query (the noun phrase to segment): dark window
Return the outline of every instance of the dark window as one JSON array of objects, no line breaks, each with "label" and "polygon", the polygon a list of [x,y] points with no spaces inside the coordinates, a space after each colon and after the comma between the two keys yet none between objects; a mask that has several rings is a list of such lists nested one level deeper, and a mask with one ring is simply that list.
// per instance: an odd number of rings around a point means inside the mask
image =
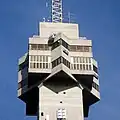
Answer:
[{"label": "dark window", "polygon": [[39,68],[39,63],[37,63],[37,68]]},{"label": "dark window", "polygon": [[86,70],[89,70],[88,67],[87,63],[86,66]]},{"label": "dark window", "polygon": [[44,47],[45,47],[45,50],[49,50],[49,47],[46,43]]},{"label": "dark window", "polygon": [[70,51],[76,51],[76,46],[75,45],[71,45],[70,47]]},{"label": "dark window", "polygon": [[44,44],[38,44],[38,50],[44,50]]},{"label": "dark window", "polygon": [[45,63],[43,63],[43,70],[45,67]]},{"label": "dark window", "polygon": [[54,44],[53,42],[52,49],[52,50],[61,45],[65,47],[67,49],[69,49],[69,45],[62,39],[57,40]]},{"label": "dark window", "polygon": [[31,47],[28,47],[32,50],[49,50],[49,48],[48,44],[30,44]]},{"label": "dark window", "polygon": [[40,68],[42,68],[42,63],[40,63]]},{"label": "dark window", "polygon": [[62,51],[67,55],[68,55],[68,51],[64,50]]},{"label": "dark window", "polygon": [[65,41],[61,39],[62,43],[63,46],[67,49],[69,49],[69,46]]},{"label": "dark window", "polygon": [[82,64],[80,64],[80,70],[82,70]]},{"label": "dark window", "polygon": [[58,58],[52,62],[52,68],[53,68],[61,63],[62,63],[69,68],[70,68],[70,62],[65,59],[66,58],[60,57]]},{"label": "dark window", "polygon": [[77,52],[90,52],[90,46],[83,46],[71,45],[70,47],[70,51]]},{"label": "dark window", "polygon": [[31,44],[31,50],[37,50],[37,44]]},{"label": "dark window", "polygon": [[44,116],[44,114],[45,113],[41,112],[41,116]]},{"label": "dark window", "polygon": [[85,70],[85,64],[83,64],[83,70]]},{"label": "dark window", "polygon": [[99,90],[99,85],[98,85],[94,82],[93,81],[92,85],[98,92]]},{"label": "dark window", "polygon": [[76,64],[74,64],[74,68],[76,71]]},{"label": "dark window", "polygon": [[33,65],[33,68],[35,68],[36,64],[35,62]]},{"label": "dark window", "polygon": [[90,64],[89,66],[89,70],[92,70],[92,68]]},{"label": "dark window", "polygon": [[79,64],[77,64],[77,70],[79,70]]},{"label": "dark window", "polygon": [[60,40],[56,41],[54,44],[53,42],[52,49],[52,50],[59,46],[60,46]]},{"label": "dark window", "polygon": [[46,70],[48,67],[48,63],[46,63]]},{"label": "dark window", "polygon": [[27,85],[28,79],[27,78],[18,83],[18,89],[22,88]]},{"label": "dark window", "polygon": [[84,46],[84,52],[89,52],[89,46]]},{"label": "dark window", "polygon": [[27,61],[23,62],[23,63],[19,65],[19,70],[21,70],[25,68],[26,67],[28,67],[28,61]]},{"label": "dark window", "polygon": [[97,74],[98,72],[98,68],[97,67],[93,65],[93,69]]}]

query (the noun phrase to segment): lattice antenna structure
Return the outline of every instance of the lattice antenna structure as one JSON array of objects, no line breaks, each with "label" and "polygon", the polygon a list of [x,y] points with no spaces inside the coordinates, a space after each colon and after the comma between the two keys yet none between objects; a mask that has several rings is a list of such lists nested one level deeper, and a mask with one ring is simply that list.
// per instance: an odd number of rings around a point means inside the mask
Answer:
[{"label": "lattice antenna structure", "polygon": [[62,0],[52,0],[52,22],[56,22],[54,23],[58,22],[62,22]]}]

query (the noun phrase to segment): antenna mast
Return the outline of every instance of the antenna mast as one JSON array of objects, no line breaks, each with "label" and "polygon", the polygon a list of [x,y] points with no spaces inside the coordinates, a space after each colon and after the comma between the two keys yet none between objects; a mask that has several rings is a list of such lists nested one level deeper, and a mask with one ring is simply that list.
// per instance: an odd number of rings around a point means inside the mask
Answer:
[{"label": "antenna mast", "polygon": [[52,22],[56,22],[54,23],[58,22],[62,22],[62,0],[52,0]]}]

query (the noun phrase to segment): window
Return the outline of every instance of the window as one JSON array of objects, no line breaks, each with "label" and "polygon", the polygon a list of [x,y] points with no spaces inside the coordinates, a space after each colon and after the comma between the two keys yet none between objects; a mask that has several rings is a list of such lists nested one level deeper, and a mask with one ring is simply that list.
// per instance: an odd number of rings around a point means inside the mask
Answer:
[{"label": "window", "polygon": [[49,50],[49,48],[48,44],[45,44],[44,47],[45,47],[44,50]]},{"label": "window", "polygon": [[79,64],[77,64],[77,70],[79,70]]},{"label": "window", "polygon": [[89,70],[92,70],[92,68],[90,64],[89,66]]},{"label": "window", "polygon": [[74,58],[70,61],[73,63],[75,64],[71,64],[71,69],[76,70],[92,70],[91,57],[76,57],[75,58],[74,56],[70,58]]},{"label": "window", "polygon": [[37,68],[39,68],[39,63],[37,63]]},{"label": "window", "polygon": [[48,44],[30,44],[29,47],[30,50],[49,50],[49,48]]},{"label": "window", "polygon": [[91,52],[91,47],[89,46],[81,46],[75,45],[71,45],[70,47],[70,51],[77,52]]},{"label": "window", "polygon": [[82,52],[83,51],[83,47],[81,46],[76,46],[76,51]]},{"label": "window", "polygon": [[56,41],[54,44],[53,42],[52,49],[52,50],[59,46],[60,46],[60,40]]},{"label": "window", "polygon": [[31,55],[30,57],[31,59],[29,60],[34,61],[34,56]]},{"label": "window", "polygon": [[89,70],[88,65],[87,63],[86,66],[86,70]]},{"label": "window", "polygon": [[64,50],[62,51],[67,55],[68,55],[68,51]]},{"label": "window", "polygon": [[42,63],[40,63],[40,68],[42,68]]},{"label": "window", "polygon": [[52,62],[52,68],[53,68],[61,63],[62,63],[69,68],[70,68],[70,62],[65,59],[66,58],[60,57],[58,58]]},{"label": "window", "polygon": [[33,63],[30,63],[30,68],[33,68]]},{"label": "window", "polygon": [[69,49],[69,46],[65,41],[61,39],[62,43],[63,46],[67,49]]},{"label": "window", "polygon": [[98,85],[94,82],[93,81],[92,85],[98,92],[99,90],[99,85]]},{"label": "window", "polygon": [[41,112],[41,116],[44,116],[44,114],[45,113]]},{"label": "window", "polygon": [[46,56],[46,62],[48,62],[48,56]]},{"label": "window", "polygon": [[37,61],[39,61],[39,56],[37,56]]},{"label": "window", "polygon": [[48,63],[44,63],[46,64],[46,69],[48,69]]},{"label": "window", "polygon": [[98,72],[98,68],[97,67],[93,65],[93,69],[97,74]]},{"label": "window", "polygon": [[22,88],[27,85],[28,79],[27,78],[18,83],[18,89]]},{"label": "window", "polygon": [[81,58],[80,61],[81,59],[80,63],[83,63],[83,57],[81,57]]},{"label": "window", "polygon": [[36,56],[33,56],[33,61],[36,61]]},{"label": "window", "polygon": [[40,56],[40,62],[42,62],[42,56]]},{"label": "window", "polygon": [[45,63],[43,63],[43,69],[45,69]]},{"label": "window", "polygon": [[89,61],[89,58],[86,57],[86,63],[90,62]]},{"label": "window", "polygon": [[84,52],[89,52],[89,47],[88,46],[84,46]]},{"label": "window", "polygon": [[62,63],[61,62],[61,59],[59,57],[58,59],[58,64]]},{"label": "window", "polygon": [[43,62],[45,62],[45,56],[43,56]]},{"label": "window", "polygon": [[36,50],[37,48],[37,44],[31,44],[31,50]]},{"label": "window", "polygon": [[70,47],[70,51],[76,51],[76,46],[72,45]]},{"label": "window", "polygon": [[79,61],[79,57],[77,57],[77,63],[81,62]]},{"label": "window", "polygon": [[91,63],[91,58],[89,58],[89,63]]},{"label": "window", "polygon": [[76,64],[74,64],[74,70],[76,70]]},{"label": "window", "polygon": [[83,58],[83,63],[87,62],[86,61],[86,58],[84,56]]},{"label": "window", "polygon": [[83,64],[83,70],[85,70],[85,64]]},{"label": "window", "polygon": [[62,39],[61,39],[57,40],[57,41],[53,43],[52,48],[52,50],[61,45],[65,47],[67,49],[69,49],[69,45]]},{"label": "window", "polygon": [[73,71],[73,64],[71,64],[71,68]]},{"label": "window", "polygon": [[82,70],[82,64],[80,64],[80,70]]},{"label": "window", "polygon": [[35,55],[31,55],[33,56],[30,56],[31,61],[30,64],[30,68],[35,68],[39,69],[37,68],[42,69],[46,69],[50,68],[48,64],[51,64],[49,62],[52,60],[50,59],[48,63],[48,56]]}]

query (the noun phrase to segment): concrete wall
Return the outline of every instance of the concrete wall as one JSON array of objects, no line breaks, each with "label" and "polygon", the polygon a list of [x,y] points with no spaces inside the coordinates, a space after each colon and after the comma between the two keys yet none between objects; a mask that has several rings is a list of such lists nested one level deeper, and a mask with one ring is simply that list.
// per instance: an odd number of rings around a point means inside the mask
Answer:
[{"label": "concrete wall", "polygon": [[53,23],[47,22],[49,23],[45,22],[40,22],[39,27],[39,33],[41,37],[48,37],[53,33],[57,33],[61,32],[71,39],[78,39],[79,37],[79,33],[78,24],[74,24],[64,23]]},{"label": "concrete wall", "polygon": [[[57,110],[61,108],[64,108],[66,111],[66,119],[69,120],[83,120],[83,105],[82,96],[82,92],[81,88],[75,87],[72,88],[61,92],[57,94],[47,88],[43,86],[39,88],[39,102],[40,100],[39,105],[40,109],[39,113],[40,115],[40,119],[38,120],[45,120],[47,115],[47,118],[49,118],[49,120],[57,120]],[[41,112],[45,113],[44,114],[44,116],[41,116]],[[59,102],[62,101],[62,103]],[[63,93],[65,92],[66,94]]]}]

